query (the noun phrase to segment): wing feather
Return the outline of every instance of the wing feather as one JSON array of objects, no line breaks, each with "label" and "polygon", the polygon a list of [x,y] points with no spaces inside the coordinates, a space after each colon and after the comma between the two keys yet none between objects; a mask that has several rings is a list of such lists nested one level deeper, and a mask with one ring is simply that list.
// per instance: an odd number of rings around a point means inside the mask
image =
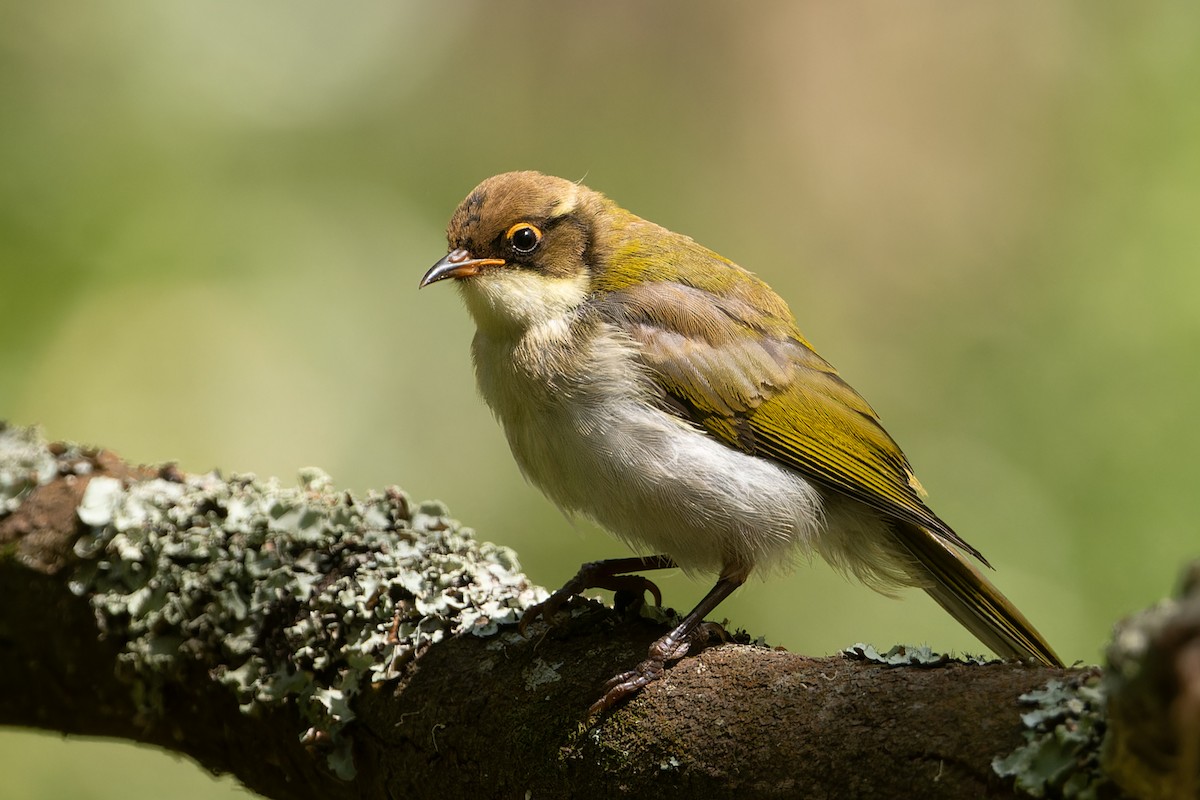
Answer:
[{"label": "wing feather", "polygon": [[[735,282],[715,289],[664,279],[609,288],[596,294],[595,305],[604,318],[622,328],[639,346],[642,359],[657,380],[665,406],[730,446],[772,459],[892,517],[925,527],[941,538],[987,562],[924,504],[921,489],[904,454],[883,428],[874,410],[802,337],[784,303],[766,285],[744,270],[729,263],[722,279]],[[770,294],[765,310],[748,301],[757,291]]]}]

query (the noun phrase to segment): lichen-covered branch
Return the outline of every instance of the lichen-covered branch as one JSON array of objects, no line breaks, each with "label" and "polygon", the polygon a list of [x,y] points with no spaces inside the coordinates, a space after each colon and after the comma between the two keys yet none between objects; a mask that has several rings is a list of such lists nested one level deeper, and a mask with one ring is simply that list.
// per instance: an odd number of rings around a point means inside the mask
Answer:
[{"label": "lichen-covered branch", "polygon": [[[594,603],[576,603],[557,627],[531,626],[532,638],[519,637],[511,623],[543,592],[525,581],[510,550],[477,541],[436,503],[412,503],[397,489],[357,497],[336,490],[321,472],[309,470],[294,489],[248,477],[184,474],[172,467],[134,468],[108,452],[43,442],[36,432],[0,425],[0,684],[0,723],[149,742],[188,755],[210,770],[234,774],[253,790],[274,798],[533,796],[729,797],[1007,796],[1021,787],[1084,796],[1102,789],[1097,769],[1104,718],[1098,672],[959,662],[917,651],[881,655],[864,646],[833,658],[811,659],[758,646],[723,645],[684,659],[628,704],[598,721],[583,716],[607,678],[641,659],[663,624],[652,615],[628,618]],[[1169,713],[1187,717],[1192,699]]]}]

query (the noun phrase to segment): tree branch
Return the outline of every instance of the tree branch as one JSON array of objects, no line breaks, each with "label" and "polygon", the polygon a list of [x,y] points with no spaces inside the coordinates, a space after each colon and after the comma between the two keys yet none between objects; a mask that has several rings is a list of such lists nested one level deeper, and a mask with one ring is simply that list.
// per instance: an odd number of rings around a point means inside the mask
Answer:
[{"label": "tree branch", "polygon": [[[534,625],[528,641],[513,631],[521,610],[544,595],[524,578],[509,550],[477,542],[435,503],[412,504],[398,489],[354,498],[311,469],[296,489],[249,478],[183,474],[173,467],[131,467],[109,452],[43,443],[34,431],[0,426],[0,580],[6,598],[0,624],[0,724],[132,739],[186,754],[212,771],[232,773],[253,790],[272,798],[531,796],[855,797],[859,796],[1014,797],[1014,784],[1060,789],[1070,780],[1095,787],[1103,722],[1079,723],[1103,704],[1096,671],[955,662],[923,651],[881,656],[864,647],[852,655],[813,659],[757,646],[726,644],[683,659],[629,703],[597,721],[583,718],[607,678],[641,659],[663,623],[579,601],[559,627]],[[1046,743],[1084,726],[1091,732],[1055,752],[1070,769],[1046,770]],[[1172,712],[1194,733],[1194,702]],[[1196,765],[1180,755],[1166,767],[1171,774]]]}]

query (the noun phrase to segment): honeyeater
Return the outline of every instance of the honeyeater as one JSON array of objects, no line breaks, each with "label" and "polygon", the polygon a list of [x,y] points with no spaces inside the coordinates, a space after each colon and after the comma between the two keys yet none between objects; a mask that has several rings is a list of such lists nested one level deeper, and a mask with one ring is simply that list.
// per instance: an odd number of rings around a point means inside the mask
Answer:
[{"label": "honeyeater", "polygon": [[834,567],[887,594],[901,587],[920,587],[999,656],[1060,666],[1053,649],[1019,611],[969,560],[985,558],[929,509],[907,458],[882,426],[874,410],[803,337],[786,303],[759,277],[687,237],[638,217],[598,192],[567,180],[527,171],[496,175],[477,186],[455,211],[447,229],[449,252],[423,275],[420,286],[454,278],[476,327],[472,351],[479,392],[501,423],[518,466],[563,512],[587,516],[632,547],[650,555],[585,564],[577,576],[523,618],[549,617],[571,596],[593,587],[658,591],[636,571],[678,566],[688,573],[716,573],[716,584],[679,625],[653,644],[644,662],[612,679],[592,710],[604,710],[663,674],[666,663],[685,655],[705,616],[753,574],[791,563],[797,554],[819,553]]}]

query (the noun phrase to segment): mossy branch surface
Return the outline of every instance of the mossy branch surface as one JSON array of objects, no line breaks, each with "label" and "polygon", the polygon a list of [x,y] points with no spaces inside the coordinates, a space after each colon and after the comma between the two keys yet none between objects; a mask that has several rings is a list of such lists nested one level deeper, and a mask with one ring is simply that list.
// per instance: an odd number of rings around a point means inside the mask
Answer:
[{"label": "mossy branch surface", "polygon": [[[664,625],[655,615],[630,617],[582,600],[556,628],[534,624],[529,640],[514,633],[520,611],[545,595],[525,579],[511,550],[478,541],[437,503],[413,503],[396,488],[357,497],[336,489],[320,470],[305,470],[297,487],[247,476],[187,475],[172,467],[133,467],[107,451],[44,442],[36,430],[0,426],[0,630],[0,724],[132,739],[184,753],[214,772],[231,773],[257,792],[272,798],[527,796],[739,797],[1012,796],[1017,784],[1049,796],[1102,786],[1068,767],[1094,767],[1096,745],[1085,745],[1056,761],[1054,774],[1020,782],[1046,760],[1030,747],[1038,727],[1076,726],[1078,702],[1045,686],[1094,688],[1096,669],[1061,670],[948,659],[921,649],[880,653],[865,645],[831,658],[811,659],[759,646],[725,644],[684,659],[629,703],[597,721],[584,718],[605,679],[637,662]],[[1063,707],[1030,715],[1018,696],[1061,698]]]}]

